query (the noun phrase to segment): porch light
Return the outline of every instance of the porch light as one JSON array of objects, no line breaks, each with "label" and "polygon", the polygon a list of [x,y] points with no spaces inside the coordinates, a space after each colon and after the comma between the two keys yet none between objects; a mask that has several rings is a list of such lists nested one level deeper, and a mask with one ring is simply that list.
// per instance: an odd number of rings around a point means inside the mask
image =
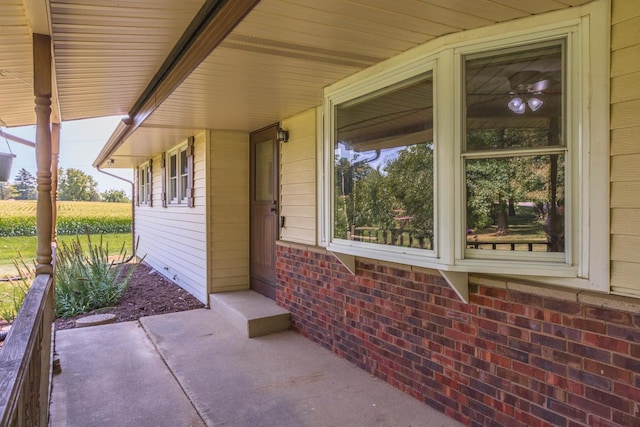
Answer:
[{"label": "porch light", "polygon": [[278,142],[284,142],[284,143],[288,142],[289,137],[289,133],[288,131],[281,128],[278,128],[277,131],[276,138]]}]

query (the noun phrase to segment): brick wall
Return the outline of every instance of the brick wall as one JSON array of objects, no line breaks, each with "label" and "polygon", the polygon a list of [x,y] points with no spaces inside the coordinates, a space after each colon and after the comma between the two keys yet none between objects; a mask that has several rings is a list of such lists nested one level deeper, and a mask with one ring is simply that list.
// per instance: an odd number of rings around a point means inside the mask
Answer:
[{"label": "brick wall", "polygon": [[292,312],[294,327],[304,335],[369,372],[467,425],[548,426],[640,426],[640,313],[612,309],[514,290],[481,285],[470,285],[470,304],[463,304],[436,271],[414,270],[373,262],[357,262],[357,274],[353,277],[332,255],[315,248],[278,246],[277,259],[278,288],[277,302]]}]

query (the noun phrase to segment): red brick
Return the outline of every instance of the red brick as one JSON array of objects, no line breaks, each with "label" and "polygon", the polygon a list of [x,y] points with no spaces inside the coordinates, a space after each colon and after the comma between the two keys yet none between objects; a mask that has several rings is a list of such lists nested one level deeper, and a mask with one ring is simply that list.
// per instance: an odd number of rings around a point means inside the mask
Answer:
[{"label": "red brick", "polygon": [[512,369],[516,372],[518,372],[530,377],[533,377],[540,380],[544,380],[545,376],[544,370],[516,361],[512,361]]},{"label": "red brick", "polygon": [[531,413],[536,416],[550,423],[554,426],[562,427],[567,425],[567,420],[565,417],[554,412],[536,405],[532,405],[531,409]]},{"label": "red brick", "polygon": [[576,395],[568,394],[568,404],[575,407],[583,410],[590,414],[596,415],[606,419],[610,419],[612,411],[610,407],[595,402]]},{"label": "red brick", "polygon": [[640,388],[632,387],[626,384],[620,383],[614,383],[614,387],[613,392],[617,395],[628,399],[635,402],[640,402]]},{"label": "red brick", "polygon": [[568,351],[573,354],[574,354],[590,359],[605,363],[610,363],[611,359],[611,353],[606,350],[602,350],[591,346],[587,346],[580,344],[569,342],[568,345]]},{"label": "red brick", "polygon": [[592,318],[608,322],[621,324],[628,325],[632,325],[632,317],[630,313],[622,312],[617,310],[613,310],[599,307],[587,306],[584,310],[585,317]]},{"label": "red brick", "polygon": [[493,298],[501,299],[505,299],[506,297],[506,290],[504,289],[495,288],[483,286],[479,287],[478,291],[480,295],[484,295]]},{"label": "red brick", "polygon": [[583,335],[583,339],[584,343],[593,345],[599,348],[605,349],[616,352],[621,353],[628,353],[629,349],[629,343],[614,338],[610,338],[602,335],[594,334],[586,331]]},{"label": "red brick", "polygon": [[555,311],[567,314],[576,314],[581,313],[582,309],[580,304],[567,301],[563,300],[559,300],[551,298],[544,298],[543,301],[543,307],[546,309]]},{"label": "red brick", "polygon": [[526,317],[511,315],[513,316],[509,316],[509,323],[524,328],[538,332],[542,330],[542,323],[539,321],[533,320]]},{"label": "red brick", "polygon": [[569,370],[569,377],[585,384],[592,387],[599,388],[606,391],[611,391],[612,388],[610,379],[597,375],[577,369],[571,368]]},{"label": "red brick", "polygon": [[609,325],[608,330],[608,334],[606,335],[613,337],[637,343],[640,343],[640,329],[634,329],[622,327],[614,325]]},{"label": "red brick", "polygon": [[634,359],[614,354],[613,357],[613,364],[618,367],[629,370],[633,372],[640,372],[640,359]]},{"label": "red brick", "polygon": [[584,330],[600,334],[606,334],[606,324],[605,322],[582,318],[583,317],[563,316],[562,322],[564,325],[573,327],[577,329]]},{"label": "red brick", "polygon": [[612,419],[615,424],[620,426],[631,427],[640,427],[640,412],[633,415],[622,413],[618,411],[614,411]]},{"label": "red brick", "polygon": [[589,415],[588,425],[592,427],[621,427],[614,422],[613,422],[607,419],[603,419],[599,417],[594,415]]},{"label": "red brick", "polygon": [[586,398],[602,404],[608,407],[617,409],[624,412],[630,412],[632,406],[631,402],[616,395],[605,392],[604,391],[589,387],[585,387],[585,396]]}]

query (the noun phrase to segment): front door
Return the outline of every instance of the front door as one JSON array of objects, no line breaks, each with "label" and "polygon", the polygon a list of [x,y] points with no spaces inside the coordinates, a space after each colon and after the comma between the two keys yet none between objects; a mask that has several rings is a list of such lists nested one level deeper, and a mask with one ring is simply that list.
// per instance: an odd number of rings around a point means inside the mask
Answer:
[{"label": "front door", "polygon": [[275,269],[275,244],[278,237],[278,144],[276,140],[277,124],[252,133],[250,137],[251,155],[251,190],[250,213],[250,288],[274,300],[276,296],[275,287],[276,278]]}]

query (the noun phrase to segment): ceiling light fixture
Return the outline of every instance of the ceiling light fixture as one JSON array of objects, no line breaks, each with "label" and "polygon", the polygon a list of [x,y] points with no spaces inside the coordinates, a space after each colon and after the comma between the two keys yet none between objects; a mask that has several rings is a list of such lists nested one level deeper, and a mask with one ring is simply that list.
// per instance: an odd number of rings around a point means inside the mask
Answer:
[{"label": "ceiling light fixture", "polygon": [[541,93],[528,93],[521,95],[516,92],[511,92],[512,97],[507,104],[508,108],[513,112],[517,114],[524,114],[526,111],[526,107],[528,106],[530,110],[534,112],[539,110],[543,106],[544,102],[538,97],[535,95],[541,95]]}]

